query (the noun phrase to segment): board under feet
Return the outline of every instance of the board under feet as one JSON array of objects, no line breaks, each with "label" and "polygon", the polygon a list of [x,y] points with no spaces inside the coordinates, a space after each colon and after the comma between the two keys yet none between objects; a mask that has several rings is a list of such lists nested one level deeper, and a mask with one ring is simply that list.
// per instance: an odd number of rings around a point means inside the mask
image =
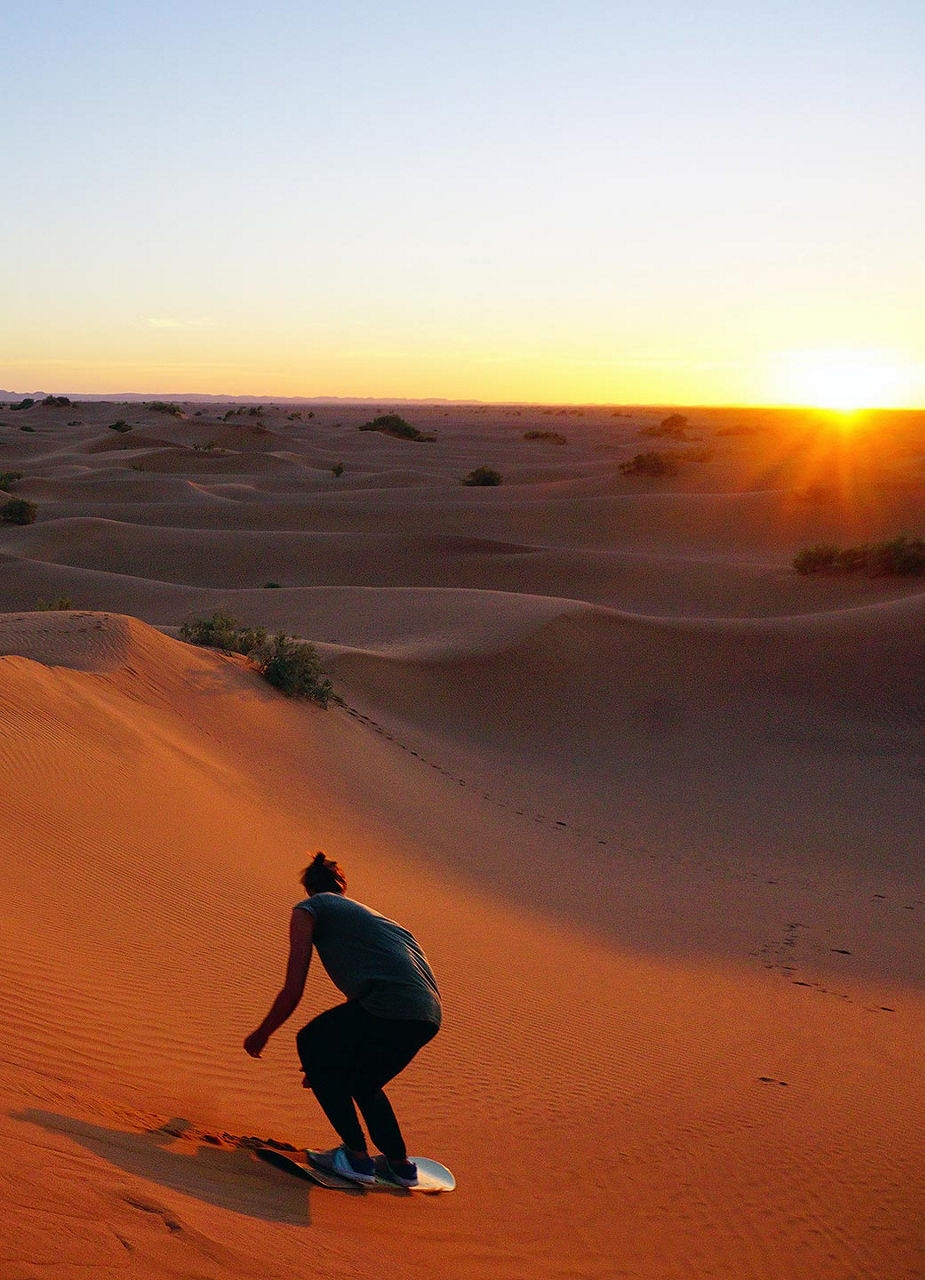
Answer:
[{"label": "board under feet", "polygon": [[324,1188],[357,1193],[380,1190],[401,1191],[428,1194],[436,1194],[454,1190],[456,1185],[455,1178],[451,1171],[438,1162],[424,1157],[410,1157],[418,1167],[418,1184],[412,1188],[404,1188],[387,1176],[385,1160],[381,1157],[376,1160],[376,1183],[364,1185],[296,1160],[274,1147],[256,1148],[255,1154],[260,1160],[286,1173]]}]

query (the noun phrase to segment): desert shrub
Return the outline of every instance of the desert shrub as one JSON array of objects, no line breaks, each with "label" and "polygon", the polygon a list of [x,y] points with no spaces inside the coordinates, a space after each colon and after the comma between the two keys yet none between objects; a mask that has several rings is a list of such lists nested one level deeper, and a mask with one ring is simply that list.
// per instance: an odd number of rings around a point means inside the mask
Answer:
[{"label": "desert shrub", "polygon": [[72,603],[69,597],[61,596],[53,600],[47,601],[43,599],[38,600],[35,607],[37,611],[68,611],[72,609]]},{"label": "desert shrub", "polygon": [[277,589],[281,588],[281,584],[276,581],[270,580],[263,584],[264,589]]},{"label": "desert shrub", "polygon": [[23,472],[12,470],[8,471],[0,472],[0,489],[9,490],[15,483],[23,478]]},{"label": "desert shrub", "polygon": [[177,417],[182,417],[182,410],[178,404],[156,400],[147,403],[145,407],[150,411],[162,413]]},{"label": "desert shrub", "polygon": [[464,485],[472,487],[483,487],[496,486],[502,484],[503,478],[499,472],[487,466],[481,466],[472,470],[461,482]]},{"label": "desert shrub", "polygon": [[70,406],[72,402],[69,397],[62,395],[48,395],[41,401],[42,405],[52,407],[65,407]]},{"label": "desert shrub", "polygon": [[263,406],[251,406],[247,411],[249,416],[254,417],[260,417],[264,412]]},{"label": "desert shrub", "polygon": [[894,575],[903,576],[920,575],[925,573],[925,540],[904,535],[900,535],[894,539],[875,544],[867,549],[867,571],[873,575]]},{"label": "desert shrub", "polygon": [[841,549],[831,544],[820,544],[802,549],[793,560],[793,568],[800,574],[820,573],[837,574],[865,573],[869,576],[915,576],[925,574],[925,539],[902,534],[892,539],[877,543],[862,544]]},{"label": "desert shrub", "polygon": [[308,698],[326,708],[333,695],[333,687],[329,679],[324,676],[319,655],[312,644],[281,633],[267,642],[255,657],[261,672],[268,682],[288,695]]},{"label": "desert shrub", "polygon": [[848,574],[863,572],[868,566],[868,556],[871,549],[865,543],[852,547],[846,547],[838,552],[835,568],[837,572]]},{"label": "desert shrub", "polygon": [[543,441],[559,445],[563,445],[567,444],[567,437],[557,431],[531,430],[523,433],[523,439],[531,441]]},{"label": "desert shrub", "polygon": [[838,571],[839,548],[831,544],[816,544],[801,550],[793,560],[793,568],[800,574],[820,573],[833,573]]},{"label": "desert shrub", "polygon": [[331,471],[335,478],[339,478],[344,472],[344,462],[338,462],[331,467]]},{"label": "desert shrub", "polygon": [[249,654],[260,648],[265,643],[267,634],[264,628],[243,628],[234,617],[218,610],[208,618],[201,618],[183,624],[180,629],[180,636],[188,642],[203,646],[219,648],[225,651]]},{"label": "desert shrub", "polygon": [[19,429],[24,432],[35,433],[35,428],[27,424],[22,424]]},{"label": "desert shrub", "polygon": [[121,433],[131,432],[132,428],[123,418],[116,421],[116,422],[109,424],[109,429]]},{"label": "desert shrub", "polygon": [[287,421],[300,421],[302,417],[302,412],[296,411],[287,415]]},{"label": "desert shrub", "polygon": [[649,451],[635,455],[632,459],[619,464],[619,469],[623,474],[632,475],[643,475],[658,478],[671,476],[677,474],[678,468],[677,463],[671,454],[657,451]]},{"label": "desert shrub", "polygon": [[21,498],[12,498],[0,506],[0,521],[21,525],[31,524],[36,520],[37,512],[37,504]]},{"label": "desert shrub", "polygon": [[70,427],[80,426],[83,425],[82,420],[69,420],[67,424]]},{"label": "desert shrub", "polygon": [[660,438],[668,438],[683,441],[688,440],[687,433],[688,419],[682,414],[672,414],[658,424],[641,430],[639,435]]},{"label": "desert shrub", "polygon": [[10,411],[16,411],[27,410],[33,407],[36,402],[34,398],[28,397],[21,400],[19,403],[9,405]]},{"label": "desert shrub", "polygon": [[389,435],[395,438],[421,442],[432,442],[436,440],[435,436],[423,434],[415,427],[397,414],[386,414],[378,417],[360,426],[359,431],[374,431]]}]

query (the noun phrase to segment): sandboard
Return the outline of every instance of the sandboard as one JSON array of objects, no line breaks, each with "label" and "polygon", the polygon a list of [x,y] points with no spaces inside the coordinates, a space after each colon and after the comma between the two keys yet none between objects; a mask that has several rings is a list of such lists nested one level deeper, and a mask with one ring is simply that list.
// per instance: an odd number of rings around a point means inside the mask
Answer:
[{"label": "sandboard", "polygon": [[449,1169],[432,1159],[416,1156],[408,1157],[416,1164],[418,1171],[418,1182],[414,1187],[405,1188],[391,1179],[386,1172],[387,1166],[384,1157],[377,1157],[375,1161],[377,1178],[377,1185],[416,1193],[433,1194],[452,1191],[456,1186],[455,1177]]},{"label": "sandboard", "polygon": [[284,1172],[328,1189],[356,1192],[371,1191],[382,1189],[430,1194],[452,1191],[456,1185],[454,1175],[444,1166],[429,1158],[412,1157],[418,1168],[418,1184],[412,1188],[403,1188],[388,1177],[384,1160],[380,1156],[376,1162],[377,1183],[373,1184],[361,1184],[298,1161],[274,1148],[257,1148],[254,1154],[261,1160]]},{"label": "sandboard", "polygon": [[278,1169],[299,1178],[327,1188],[355,1192],[365,1190],[360,1184],[342,1178],[335,1174],[322,1171],[300,1162],[274,1148],[256,1148],[255,1155],[260,1159]]}]

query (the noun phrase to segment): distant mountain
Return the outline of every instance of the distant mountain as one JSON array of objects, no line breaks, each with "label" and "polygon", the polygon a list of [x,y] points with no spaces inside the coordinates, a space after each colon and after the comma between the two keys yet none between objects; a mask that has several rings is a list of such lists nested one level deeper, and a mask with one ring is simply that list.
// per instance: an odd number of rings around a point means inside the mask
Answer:
[{"label": "distant mountain", "polygon": [[435,404],[476,405],[484,402],[476,400],[452,400],[445,398],[415,398],[384,396],[373,397],[321,396],[307,397],[299,396],[245,395],[158,392],[154,393],[90,393],[31,391],[23,392],[0,389],[0,400],[19,400],[29,397],[40,400],[51,394],[67,394],[71,400],[85,402],[141,402],[160,400],[188,403],[303,404]]}]

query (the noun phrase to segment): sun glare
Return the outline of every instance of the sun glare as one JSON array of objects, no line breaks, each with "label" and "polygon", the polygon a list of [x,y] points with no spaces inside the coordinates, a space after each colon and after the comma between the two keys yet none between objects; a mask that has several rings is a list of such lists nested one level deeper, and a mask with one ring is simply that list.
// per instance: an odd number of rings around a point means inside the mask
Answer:
[{"label": "sun glare", "polygon": [[788,359],[786,400],[792,403],[847,413],[869,408],[892,407],[901,402],[907,376],[898,362],[867,352],[827,352],[823,353],[801,353]]}]

